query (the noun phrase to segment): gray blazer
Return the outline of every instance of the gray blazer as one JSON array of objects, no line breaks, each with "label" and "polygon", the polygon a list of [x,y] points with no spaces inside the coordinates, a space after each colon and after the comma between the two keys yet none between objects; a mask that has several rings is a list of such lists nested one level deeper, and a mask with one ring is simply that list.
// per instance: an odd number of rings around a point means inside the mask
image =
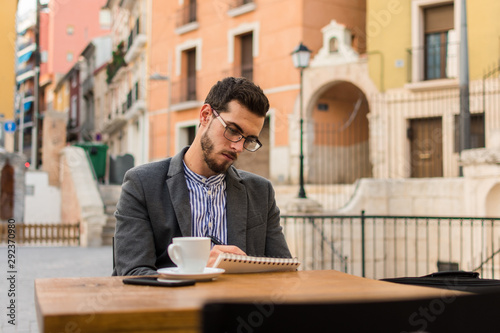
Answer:
[{"label": "gray blazer", "polygon": [[[136,167],[128,171],[124,178],[121,194],[115,214],[117,221],[115,233],[115,268],[112,275],[155,275],[158,268],[175,266],[168,255],[167,248],[173,237],[191,236],[191,211],[189,195],[184,173],[183,157],[187,147],[174,157]],[[236,245],[249,255],[262,256],[291,257],[280,225],[280,213],[275,201],[274,191],[270,182],[264,178],[232,167],[228,169],[226,176],[227,208],[227,241],[229,245]]]}]

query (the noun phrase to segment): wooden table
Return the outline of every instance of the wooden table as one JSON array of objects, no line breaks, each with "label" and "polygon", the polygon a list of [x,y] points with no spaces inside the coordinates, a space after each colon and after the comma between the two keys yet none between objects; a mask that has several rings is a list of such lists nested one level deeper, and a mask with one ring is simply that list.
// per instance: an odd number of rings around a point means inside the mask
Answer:
[{"label": "wooden table", "polygon": [[124,285],[121,277],[35,279],[35,298],[40,333],[81,332],[151,332],[160,331],[183,332],[200,332],[201,322],[201,308],[207,301],[228,300],[236,300],[290,302],[387,300],[450,296],[458,293],[453,291],[397,284],[362,278],[331,270],[309,271],[243,274],[223,274],[213,281],[207,282],[198,282],[193,286],[169,288],[144,286]]}]

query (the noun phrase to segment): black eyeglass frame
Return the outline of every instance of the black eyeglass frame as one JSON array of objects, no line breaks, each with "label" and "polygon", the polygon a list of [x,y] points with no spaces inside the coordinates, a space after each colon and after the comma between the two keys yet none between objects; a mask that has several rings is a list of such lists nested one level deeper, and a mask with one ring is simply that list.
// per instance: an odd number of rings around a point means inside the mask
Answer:
[{"label": "black eyeglass frame", "polygon": [[[245,149],[251,152],[255,152],[256,151],[262,147],[262,143],[256,138],[249,138],[245,136],[238,131],[233,129],[234,128],[229,127],[217,111],[211,107],[211,109],[215,117],[215,118],[219,119],[222,125],[225,129],[224,133],[224,137],[229,141],[237,143],[243,139],[245,139],[243,146]],[[226,134],[228,130],[232,132],[233,132],[239,136],[239,139],[236,140],[228,138]],[[247,148],[247,145],[252,143],[255,142],[257,146],[254,150]]]}]

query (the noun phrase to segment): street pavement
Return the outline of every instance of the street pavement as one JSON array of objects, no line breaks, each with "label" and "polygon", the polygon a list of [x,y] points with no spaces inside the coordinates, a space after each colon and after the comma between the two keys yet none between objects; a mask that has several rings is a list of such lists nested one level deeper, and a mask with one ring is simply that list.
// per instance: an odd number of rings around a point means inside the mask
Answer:
[{"label": "street pavement", "polygon": [[[9,273],[8,248],[3,244],[0,248],[0,333],[39,333],[34,300],[34,280],[43,278],[66,277],[85,277],[110,276],[112,271],[112,248],[109,246],[94,248],[70,247],[39,247],[17,246],[15,256],[15,274]],[[9,324],[11,310],[7,308],[15,298],[15,308],[16,326]],[[15,275],[16,284],[15,289],[15,297],[8,296],[11,286],[9,278]]]}]

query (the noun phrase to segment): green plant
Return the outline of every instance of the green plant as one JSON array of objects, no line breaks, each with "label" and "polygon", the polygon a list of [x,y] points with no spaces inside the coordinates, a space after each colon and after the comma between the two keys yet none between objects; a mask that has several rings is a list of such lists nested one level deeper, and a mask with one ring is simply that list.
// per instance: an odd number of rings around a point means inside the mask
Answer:
[{"label": "green plant", "polygon": [[113,78],[121,67],[127,65],[124,58],[125,54],[124,42],[122,41],[117,45],[116,50],[112,52],[112,58],[111,62],[107,65],[106,69],[107,77],[107,83],[109,84],[111,83]]}]

